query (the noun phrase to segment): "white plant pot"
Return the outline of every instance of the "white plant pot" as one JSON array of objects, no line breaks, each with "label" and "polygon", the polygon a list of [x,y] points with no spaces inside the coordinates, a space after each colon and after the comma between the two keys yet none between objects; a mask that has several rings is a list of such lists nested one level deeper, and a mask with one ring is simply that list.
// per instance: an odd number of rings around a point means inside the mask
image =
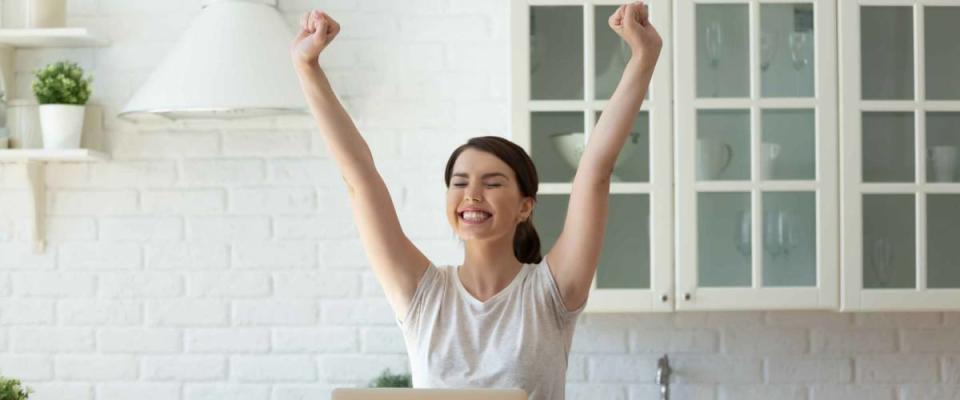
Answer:
[{"label": "white plant pot", "polygon": [[38,106],[43,142],[43,149],[75,149],[80,147],[85,109],[84,105],[48,104]]}]

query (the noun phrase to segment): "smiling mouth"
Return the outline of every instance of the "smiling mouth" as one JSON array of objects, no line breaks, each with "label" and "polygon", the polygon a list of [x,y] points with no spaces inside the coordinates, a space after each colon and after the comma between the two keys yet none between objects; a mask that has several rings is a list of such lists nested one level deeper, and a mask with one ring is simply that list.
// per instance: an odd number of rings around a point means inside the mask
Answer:
[{"label": "smiling mouth", "polygon": [[492,214],[480,211],[467,211],[458,213],[459,219],[464,222],[468,224],[480,224],[492,219]]}]

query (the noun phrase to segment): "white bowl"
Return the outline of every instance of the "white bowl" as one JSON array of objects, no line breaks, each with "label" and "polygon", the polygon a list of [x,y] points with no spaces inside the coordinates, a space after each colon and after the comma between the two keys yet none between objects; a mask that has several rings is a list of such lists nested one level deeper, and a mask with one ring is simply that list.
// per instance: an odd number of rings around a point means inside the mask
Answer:
[{"label": "white bowl", "polygon": [[[550,136],[552,142],[556,150],[567,163],[574,169],[578,167],[580,158],[585,150],[584,133],[580,132],[572,132],[568,133],[555,133]],[[639,134],[631,131],[631,138],[627,140],[615,163],[615,169],[631,158],[640,146]]]}]

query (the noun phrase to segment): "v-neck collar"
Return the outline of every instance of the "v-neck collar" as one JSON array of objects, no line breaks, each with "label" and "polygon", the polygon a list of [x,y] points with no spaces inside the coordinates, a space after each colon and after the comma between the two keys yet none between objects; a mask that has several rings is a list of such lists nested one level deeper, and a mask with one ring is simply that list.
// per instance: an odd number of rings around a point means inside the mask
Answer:
[{"label": "v-neck collar", "polygon": [[500,298],[504,296],[516,286],[521,279],[521,276],[526,273],[528,267],[525,263],[521,264],[521,268],[508,285],[492,296],[485,301],[481,301],[475,297],[464,287],[462,282],[459,277],[459,273],[460,265],[454,266],[453,271],[454,278],[457,287],[460,292],[467,301],[475,305],[485,307],[495,303]]}]

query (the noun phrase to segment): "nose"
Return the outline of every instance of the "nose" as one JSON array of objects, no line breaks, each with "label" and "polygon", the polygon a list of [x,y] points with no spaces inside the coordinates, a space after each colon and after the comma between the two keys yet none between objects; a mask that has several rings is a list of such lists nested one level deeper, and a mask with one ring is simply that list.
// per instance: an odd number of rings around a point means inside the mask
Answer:
[{"label": "nose", "polygon": [[482,185],[468,185],[464,193],[465,200],[469,199],[473,199],[478,202],[482,200]]}]

